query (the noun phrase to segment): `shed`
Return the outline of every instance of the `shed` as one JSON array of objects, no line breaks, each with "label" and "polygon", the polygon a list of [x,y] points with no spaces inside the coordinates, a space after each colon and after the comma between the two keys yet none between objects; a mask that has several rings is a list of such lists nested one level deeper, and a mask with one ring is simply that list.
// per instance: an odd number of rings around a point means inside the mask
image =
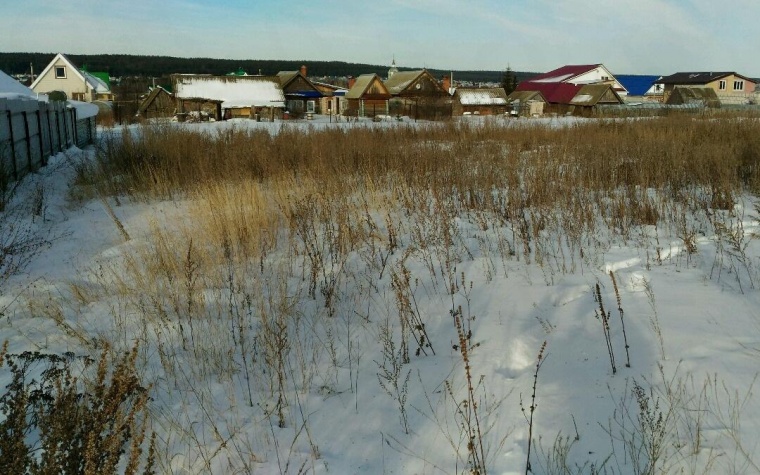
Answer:
[{"label": "shed", "polygon": [[675,86],[666,101],[666,104],[673,105],[685,105],[696,104],[711,108],[719,108],[721,104],[720,100],[715,90],[709,87],[699,87]]},{"label": "shed", "polygon": [[178,113],[183,114],[191,113],[206,114],[217,119],[238,117],[265,118],[272,120],[281,116],[285,106],[285,100],[278,78],[262,76],[220,76],[177,74],[171,76],[176,100]]},{"label": "shed", "polygon": [[531,117],[543,115],[544,109],[547,102],[543,95],[540,91],[514,91],[506,98],[511,107],[512,111],[521,116]]},{"label": "shed", "polygon": [[500,87],[492,88],[464,88],[460,87],[455,90],[453,101],[453,115],[463,115],[467,114],[484,115],[497,115],[506,113],[509,105],[506,93],[504,89]]},{"label": "shed", "polygon": [[143,100],[138,108],[137,115],[145,119],[154,118],[160,118],[171,117],[174,115],[176,108],[174,95],[161,86],[157,86],[152,88],[148,94]]}]

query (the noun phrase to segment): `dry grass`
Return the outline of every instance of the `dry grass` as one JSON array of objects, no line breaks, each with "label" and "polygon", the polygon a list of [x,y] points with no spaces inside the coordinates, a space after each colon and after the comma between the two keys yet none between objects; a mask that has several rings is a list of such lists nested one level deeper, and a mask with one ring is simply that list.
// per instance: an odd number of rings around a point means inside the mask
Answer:
[{"label": "dry grass", "polygon": [[[105,138],[95,164],[81,166],[79,192],[143,200],[172,199],[190,206],[183,222],[155,222],[147,238],[126,248],[125,260],[97,274],[99,289],[76,287],[72,301],[109,300],[122,347],[138,339],[143,360],[158,381],[156,391],[179,392],[191,413],[160,413],[170,438],[190,452],[187,470],[210,471],[219,458],[244,473],[265,447],[261,440],[250,440],[229,414],[239,407],[249,407],[251,418],[298,430],[296,434],[309,434],[308,419],[301,410],[299,395],[315,389],[356,388],[358,328],[380,334],[379,322],[400,320],[399,328],[389,328],[383,336],[391,348],[406,352],[409,334],[417,338],[412,351],[420,358],[447,343],[430,341],[414,293],[454,295],[457,291],[457,264],[478,255],[492,263],[484,272],[495,273],[498,262],[521,260],[539,265],[548,284],[558,275],[590,267],[614,241],[631,241],[650,247],[648,228],[654,227],[683,238],[685,246],[716,209],[731,208],[739,192],[760,190],[760,137],[757,120],[728,116],[719,118],[672,116],[660,118],[582,122],[566,127],[441,124],[425,127],[331,129],[320,131],[284,127],[276,134],[235,129],[206,134],[161,125]],[[236,385],[245,400],[216,401],[211,389],[197,381]],[[399,298],[396,306],[375,304],[384,291]],[[411,278],[403,272],[410,265],[426,269],[428,275]],[[314,460],[319,452],[310,440]]]}]

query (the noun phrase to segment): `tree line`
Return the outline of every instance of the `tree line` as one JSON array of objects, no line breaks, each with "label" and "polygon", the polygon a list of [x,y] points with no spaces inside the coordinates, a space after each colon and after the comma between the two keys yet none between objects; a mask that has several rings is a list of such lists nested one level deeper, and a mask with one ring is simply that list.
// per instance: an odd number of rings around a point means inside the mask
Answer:
[{"label": "tree line", "polygon": [[[387,75],[389,65],[375,65],[337,61],[283,60],[243,60],[208,58],[183,58],[177,57],[116,54],[93,54],[87,55],[67,54],[68,58],[76,65],[89,71],[103,71],[114,77],[160,77],[175,73],[183,73],[224,75],[241,69],[249,74],[273,75],[280,71],[298,70],[302,65],[308,66],[308,75],[312,77],[339,77],[356,76],[369,73],[376,73],[382,77]],[[54,57],[56,53],[30,53],[20,52],[6,53],[0,52],[0,69],[8,74],[28,74],[33,69],[35,74],[41,72]],[[505,71],[456,71],[428,69],[437,79],[452,73],[456,81],[484,82],[501,83]],[[515,72],[513,72],[519,81],[536,73]],[[399,70],[419,69],[421,68],[399,68]]]}]

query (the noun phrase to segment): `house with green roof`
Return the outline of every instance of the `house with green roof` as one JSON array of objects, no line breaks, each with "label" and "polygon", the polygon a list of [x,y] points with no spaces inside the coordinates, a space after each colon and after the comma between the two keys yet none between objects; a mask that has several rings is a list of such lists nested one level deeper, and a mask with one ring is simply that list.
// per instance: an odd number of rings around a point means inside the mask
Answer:
[{"label": "house with green roof", "polygon": [[106,73],[92,73],[78,67],[67,57],[59,52],[34,81],[30,87],[35,93],[48,94],[57,91],[64,93],[67,99],[86,102],[101,101],[114,101],[114,96],[110,87],[110,79]]}]

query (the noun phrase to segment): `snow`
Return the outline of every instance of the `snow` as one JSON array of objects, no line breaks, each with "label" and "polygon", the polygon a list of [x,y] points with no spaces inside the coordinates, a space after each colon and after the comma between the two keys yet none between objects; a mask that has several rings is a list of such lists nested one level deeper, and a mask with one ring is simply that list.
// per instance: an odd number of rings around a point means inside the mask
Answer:
[{"label": "snow", "polygon": [[0,97],[9,99],[20,98],[37,98],[37,94],[33,91],[2,71],[0,71]]},{"label": "snow", "polygon": [[580,94],[575,96],[571,102],[576,103],[589,102],[593,100],[593,96],[589,94]]},{"label": "snow", "polygon": [[99,109],[97,105],[90,103],[78,101],[69,100],[67,103],[74,108],[77,112],[77,118],[81,119],[98,116]]},{"label": "snow", "polygon": [[461,104],[464,105],[506,105],[507,102],[506,98],[497,96],[494,92],[487,91],[469,90],[459,89],[458,92]]},{"label": "snow", "polygon": [[284,107],[284,96],[278,83],[268,79],[249,76],[245,77],[226,77],[222,78],[197,76],[189,76],[185,77],[179,76],[176,86],[175,96],[180,99],[205,99],[222,101],[222,108],[235,108],[255,106],[260,107]]},{"label": "snow", "polygon": [[[315,338],[334,339],[335,362],[310,347],[303,347],[305,368],[314,372],[312,390],[289,391],[289,408],[284,429],[265,416],[263,407],[247,407],[243,387],[235,377],[194,381],[195,387],[157,375],[154,398],[158,418],[182,413],[214,456],[206,467],[195,446],[180,444],[178,432],[162,432],[160,439],[175,441],[169,449],[173,473],[230,473],[247,449],[253,473],[281,473],[303,467],[310,473],[462,473],[466,451],[454,405],[444,381],[450,381],[456,399],[467,394],[450,311],[461,305],[472,331],[471,366],[478,389],[489,473],[524,474],[529,427],[519,406],[529,407],[539,347],[547,341],[546,353],[538,377],[534,433],[533,474],[552,473],[538,463],[558,436],[569,436],[573,445],[568,464],[601,464],[612,452],[610,432],[617,438],[637,420],[620,420],[622,407],[638,407],[630,392],[633,382],[656,390],[653,397],[663,409],[670,402],[683,408],[669,424],[680,432],[665,449],[673,455],[670,474],[694,461],[698,468],[712,462],[712,473],[755,473],[760,460],[760,403],[754,389],[760,354],[760,304],[757,269],[760,249],[752,234],[758,230],[757,197],[746,194],[737,204],[733,227],[746,235],[748,267],[730,267],[716,235],[700,235],[696,253],[687,253],[682,240],[660,229],[642,228],[640,242],[619,242],[599,234],[599,254],[585,256],[564,272],[559,261],[539,267],[516,256],[500,259],[496,243],[508,229],[494,225],[485,230],[463,215],[450,224],[457,238],[453,293],[445,291],[442,261],[435,260],[434,278],[426,262],[439,250],[411,250],[404,261],[412,277],[412,291],[436,354],[411,358],[406,406],[410,433],[403,432],[397,403],[378,386],[379,365],[383,360],[378,329],[384,318],[398,319],[388,274],[365,289],[361,279],[346,280],[341,291],[357,300],[332,317],[320,314],[320,305],[305,299],[300,310],[314,318],[304,326]],[[196,204],[185,198],[154,202],[109,200],[132,240],[124,242],[101,201],[69,202],[75,162],[94,158],[94,149],[71,149],[50,159],[48,166],[24,179],[6,214],[25,207],[37,189],[45,190],[42,216],[23,212],[19,221],[47,243],[22,272],[0,283],[0,340],[9,340],[12,354],[32,348],[48,352],[85,351],[50,319],[28,313],[28,302],[67,294],[73,286],[92,290],[103,281],[102,271],[147,247],[157,228],[181,235]],[[313,121],[261,123],[246,120],[173,126],[208,132],[254,127],[275,134],[283,128],[394,127],[396,122],[333,123],[322,117]],[[71,326],[91,335],[115,335],[114,321],[107,316],[119,299],[105,296],[71,310],[61,307]],[[594,295],[597,284],[612,319],[612,337],[618,364],[616,375],[611,373]],[[624,367],[623,339],[610,272],[614,272],[626,321],[632,367]],[[619,444],[606,467],[613,473],[634,473]],[[572,125],[579,118],[532,121],[534,125]],[[362,261],[357,256],[343,264],[362,276]],[[156,349],[147,357],[150,371],[160,371]],[[392,254],[387,272],[405,256],[403,248]],[[197,363],[178,348],[162,349]],[[136,127],[99,133],[140,133]],[[288,256],[270,256],[271,262],[292,262]],[[208,84],[191,95],[205,95],[214,88]],[[264,281],[258,282],[264,292],[278,292]],[[8,383],[8,375],[0,372],[0,387]],[[221,434],[209,430],[211,416]],[[412,236],[399,236],[403,247]],[[230,442],[224,450],[217,436]],[[188,375],[200,369],[188,364]],[[715,262],[724,263],[720,276]],[[315,343],[304,336],[303,345]]]}]

